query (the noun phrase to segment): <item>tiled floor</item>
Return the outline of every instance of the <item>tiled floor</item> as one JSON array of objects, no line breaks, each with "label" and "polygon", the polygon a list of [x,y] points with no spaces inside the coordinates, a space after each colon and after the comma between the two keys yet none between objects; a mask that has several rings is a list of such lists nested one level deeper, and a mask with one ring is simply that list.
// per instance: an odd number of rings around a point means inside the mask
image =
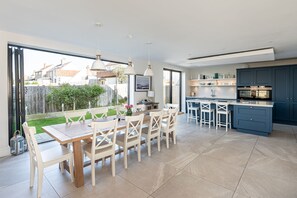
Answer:
[{"label": "tiled floor", "polygon": [[[108,159],[104,168],[99,162],[96,171],[96,186],[92,188],[90,167],[84,168],[85,178],[85,186],[77,189],[70,181],[68,173],[61,174],[56,166],[47,169],[44,177],[42,197],[49,197],[127,197],[131,198],[152,197],[158,198],[193,197],[234,197],[239,198],[254,197],[297,198],[297,127],[282,125],[274,125],[274,131],[270,137],[262,137],[240,133],[232,130],[227,133],[223,130],[208,129],[208,127],[201,128],[193,123],[186,123],[185,116],[180,116],[177,132],[178,140],[176,145],[170,144],[170,149],[164,148],[166,143],[162,142],[162,149],[159,153],[154,144],[152,156],[148,158],[146,147],[142,146],[142,162],[137,162],[137,152],[130,151],[127,171],[123,167],[122,155],[117,157],[116,166],[116,176],[112,177]],[[36,197],[36,184],[33,189],[29,189],[29,166],[28,153],[15,157],[0,158],[0,197]],[[46,149],[56,142],[42,144],[41,148]]]}]

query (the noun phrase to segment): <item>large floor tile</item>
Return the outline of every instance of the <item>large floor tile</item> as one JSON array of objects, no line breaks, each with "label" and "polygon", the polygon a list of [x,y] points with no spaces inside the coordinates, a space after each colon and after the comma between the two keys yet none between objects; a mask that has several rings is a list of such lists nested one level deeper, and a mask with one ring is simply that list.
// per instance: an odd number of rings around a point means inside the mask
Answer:
[{"label": "large floor tile", "polygon": [[278,159],[286,160],[292,162],[297,163],[297,143],[282,143],[274,141],[273,142],[265,141],[259,141],[255,147],[255,150],[259,151],[262,155],[273,158],[280,158]]},{"label": "large floor tile", "polygon": [[188,198],[203,198],[210,197],[215,198],[222,197],[232,197],[233,193],[233,192],[229,190],[215,184],[211,183],[207,181],[193,176],[190,173],[184,172],[177,175],[168,182],[154,193],[152,195],[153,197],[158,198],[181,198],[179,197]]},{"label": "large floor tile", "polygon": [[197,158],[186,167],[185,170],[191,174],[199,177],[204,178],[204,179],[222,186],[233,191],[236,189],[244,168],[228,164],[217,159],[212,158],[205,156],[201,156]]},{"label": "large floor tile", "polygon": [[115,198],[125,197],[134,198],[147,198],[149,195],[140,189],[129,182],[118,176],[113,177],[112,176],[108,177],[103,178],[105,179],[100,179],[96,180],[96,186],[94,187],[90,184],[84,186],[84,187],[80,188],[76,191],[67,195],[67,196],[64,197],[71,198],[79,198],[83,197],[94,198],[102,197]]},{"label": "large floor tile", "polygon": [[297,196],[297,188],[296,190],[297,183],[279,178],[270,176],[261,172],[247,169],[244,173],[244,174],[241,181],[240,182],[238,187],[237,192],[238,193],[244,196],[251,197],[259,197],[280,198],[296,198]]},{"label": "large floor tile", "polygon": [[286,160],[283,160],[279,158],[275,158],[269,157],[262,153],[258,150],[255,149],[253,152],[248,164],[247,169],[253,170],[269,175],[273,177],[278,177],[289,181],[296,182],[297,184],[297,164]]},{"label": "large floor tile", "polygon": [[[0,197],[6,198],[21,198],[19,197],[26,198],[36,198],[37,196],[37,185],[36,181],[35,184],[32,189],[29,186],[29,180],[22,182],[2,188],[0,188]],[[59,195],[55,192],[54,188],[50,185],[46,178],[44,176],[42,188],[42,193],[41,197],[46,198],[59,198]]]},{"label": "large floor tile", "polygon": [[244,146],[242,147],[230,144],[231,145],[222,145],[218,144],[211,147],[202,154],[204,156],[206,156],[211,157],[236,166],[240,166],[242,167],[246,166],[248,160],[251,154],[252,148],[253,147],[248,147],[248,150],[246,146]]},{"label": "large floor tile", "polygon": [[156,190],[166,182],[177,173],[177,169],[165,163],[156,161],[151,159],[146,159],[140,163],[136,163],[132,165],[127,169],[123,171],[118,175],[143,190],[149,194],[153,193]]}]

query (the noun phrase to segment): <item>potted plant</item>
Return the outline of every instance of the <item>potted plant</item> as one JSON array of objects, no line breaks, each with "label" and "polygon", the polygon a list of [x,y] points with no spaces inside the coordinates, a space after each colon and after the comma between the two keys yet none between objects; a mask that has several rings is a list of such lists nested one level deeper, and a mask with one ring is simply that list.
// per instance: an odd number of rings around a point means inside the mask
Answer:
[{"label": "potted plant", "polygon": [[126,104],[125,107],[127,109],[126,116],[131,116],[132,115],[132,111],[133,105],[132,104],[128,105],[130,104]]}]

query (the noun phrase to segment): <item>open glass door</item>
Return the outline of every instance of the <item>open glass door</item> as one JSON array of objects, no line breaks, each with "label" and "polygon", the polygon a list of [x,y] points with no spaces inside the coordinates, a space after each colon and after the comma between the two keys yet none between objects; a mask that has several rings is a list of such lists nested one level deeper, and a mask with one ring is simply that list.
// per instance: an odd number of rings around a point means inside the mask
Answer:
[{"label": "open glass door", "polygon": [[22,124],[25,120],[25,110],[24,91],[25,93],[24,84],[24,72],[23,49],[19,47],[12,46],[8,46],[8,69],[9,89],[8,108],[9,116],[9,138],[13,137],[13,132],[16,130],[21,130],[21,126]]}]

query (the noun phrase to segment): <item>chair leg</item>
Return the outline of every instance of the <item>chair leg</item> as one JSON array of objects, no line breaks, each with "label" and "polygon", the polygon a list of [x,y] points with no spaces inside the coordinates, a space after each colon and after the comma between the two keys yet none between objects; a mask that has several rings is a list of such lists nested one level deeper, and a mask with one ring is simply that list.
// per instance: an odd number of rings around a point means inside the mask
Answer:
[{"label": "chair leg", "polygon": [[71,177],[71,182],[75,181],[74,180],[73,166],[73,156],[71,156],[69,160],[69,169]]},{"label": "chair leg", "polygon": [[173,137],[173,143],[176,144],[176,134],[175,129],[172,133]]},{"label": "chair leg", "polygon": [[92,186],[95,186],[95,162],[92,158],[91,165],[91,172],[92,182]]},{"label": "chair leg", "polygon": [[218,125],[219,115],[220,114],[216,113],[216,131],[218,129]]},{"label": "chair leg", "polygon": [[157,140],[158,151],[160,152],[160,138],[161,140],[160,135],[158,135]]},{"label": "chair leg", "polygon": [[102,166],[106,165],[105,164],[105,158],[103,156],[102,161]]},{"label": "chair leg", "polygon": [[114,153],[111,157],[111,161],[112,171],[112,176],[115,177],[115,155]]},{"label": "chair leg", "polygon": [[38,169],[38,182],[37,193],[37,197],[40,198],[41,198],[42,191],[43,177],[43,168],[39,168],[41,169]]},{"label": "chair leg", "polygon": [[124,148],[124,166],[126,170],[127,168],[127,148]]},{"label": "chair leg", "polygon": [[200,126],[202,126],[202,111],[200,109]]},{"label": "chair leg", "polygon": [[146,142],[148,150],[148,156],[151,156],[151,141],[148,137],[146,141]]},{"label": "chair leg", "polygon": [[209,125],[209,128],[211,128],[211,124],[212,122],[211,118],[212,114],[211,112],[208,113],[209,123],[208,121]]},{"label": "chair leg", "polygon": [[140,163],[141,159],[141,144],[140,141],[137,147],[138,151],[137,149],[138,155],[138,160]]},{"label": "chair leg", "polygon": [[35,173],[35,165],[33,160],[31,158],[30,160],[30,187],[33,187],[34,183]]},{"label": "chair leg", "polygon": [[60,162],[59,164],[61,172],[62,173],[66,172],[65,171],[64,165],[64,161]]},{"label": "chair leg", "polygon": [[169,133],[166,133],[166,144],[168,150],[169,148]]},{"label": "chair leg", "polygon": [[228,115],[226,113],[226,133],[228,130],[228,124],[229,126],[228,121]]}]

